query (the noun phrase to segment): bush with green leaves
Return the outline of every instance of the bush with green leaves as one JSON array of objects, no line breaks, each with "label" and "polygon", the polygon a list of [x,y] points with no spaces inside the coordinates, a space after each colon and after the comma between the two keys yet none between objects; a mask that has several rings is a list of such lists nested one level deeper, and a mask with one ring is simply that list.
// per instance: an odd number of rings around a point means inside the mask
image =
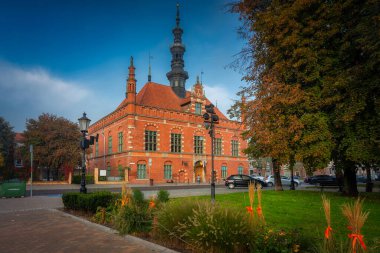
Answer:
[{"label": "bush with green leaves", "polygon": [[147,202],[136,204],[132,202],[124,206],[119,207],[117,212],[115,213],[114,220],[114,224],[117,230],[122,234],[126,234],[144,232],[148,232],[152,229],[153,213],[149,207]]},{"label": "bush with green leaves", "polygon": [[145,198],[144,200],[144,195],[142,191],[138,189],[133,189],[132,200],[134,204],[138,205],[146,203]]},{"label": "bush with green leaves", "polygon": [[62,200],[65,208],[67,209],[78,210],[87,212],[91,213],[95,213],[98,207],[103,207],[107,208],[110,205],[114,203],[118,195],[107,191],[103,191],[99,192],[94,192],[85,194],[76,192],[64,193],[62,196]]},{"label": "bush with green leaves", "polygon": [[159,190],[157,194],[157,198],[158,202],[163,203],[168,202],[169,200],[169,195],[170,195],[168,191],[166,190],[161,190],[163,189]]},{"label": "bush with green leaves", "polygon": [[191,245],[192,249],[198,252],[248,252],[277,253],[297,251],[304,239],[300,233],[292,232],[290,233],[283,231],[274,232],[264,225],[252,225],[253,223],[249,221],[249,216],[244,209],[238,209],[228,206],[221,206],[217,204],[212,204],[208,201],[180,200],[182,201],[170,201],[162,206],[162,207],[157,213],[157,224],[155,227],[154,235],[161,241],[171,241],[173,245],[180,244],[187,246]]},{"label": "bush with green leaves", "polygon": [[178,228],[179,224],[184,223],[188,220],[187,219],[193,215],[193,210],[197,207],[197,202],[193,200],[186,199],[179,201],[170,201],[163,205],[161,209],[157,211],[156,216],[157,214],[157,219],[158,225],[156,229],[156,234],[168,241],[172,239],[177,239],[181,238],[181,233],[179,233]]},{"label": "bush with green leaves", "polygon": [[[73,175],[72,178],[72,184],[81,184],[81,175]],[[87,175],[85,176],[86,180],[86,184],[94,184],[94,176],[92,175]]]}]

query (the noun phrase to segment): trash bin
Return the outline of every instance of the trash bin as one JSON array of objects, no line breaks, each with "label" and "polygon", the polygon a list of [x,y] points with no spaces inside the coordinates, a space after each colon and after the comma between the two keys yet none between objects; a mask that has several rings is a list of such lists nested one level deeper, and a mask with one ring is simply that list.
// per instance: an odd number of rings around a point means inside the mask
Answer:
[{"label": "trash bin", "polygon": [[151,186],[153,186],[153,179],[149,179],[150,185]]},{"label": "trash bin", "polygon": [[0,197],[4,197],[8,198],[13,197],[23,197],[25,196],[26,188],[26,181],[24,181],[17,179],[10,179],[12,180],[8,180],[1,182],[0,183]]}]

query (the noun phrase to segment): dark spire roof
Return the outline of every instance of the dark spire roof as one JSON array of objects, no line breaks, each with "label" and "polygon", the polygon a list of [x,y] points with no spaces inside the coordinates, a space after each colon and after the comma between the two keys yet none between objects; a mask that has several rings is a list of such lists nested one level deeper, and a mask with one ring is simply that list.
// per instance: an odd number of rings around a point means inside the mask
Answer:
[{"label": "dark spire roof", "polygon": [[171,65],[171,71],[167,72],[167,77],[170,82],[170,85],[177,96],[184,98],[186,92],[185,83],[188,78],[188,73],[184,69],[184,63],[183,56],[185,51],[185,47],[182,43],[182,35],[183,31],[179,25],[180,20],[179,13],[179,5],[177,2],[177,6],[176,27],[172,30],[174,37],[174,42],[170,48],[172,56]]}]

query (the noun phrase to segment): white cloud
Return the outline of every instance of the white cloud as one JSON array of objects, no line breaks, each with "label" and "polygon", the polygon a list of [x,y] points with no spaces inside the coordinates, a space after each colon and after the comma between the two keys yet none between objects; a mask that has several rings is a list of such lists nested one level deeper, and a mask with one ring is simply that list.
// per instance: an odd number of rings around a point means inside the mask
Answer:
[{"label": "white cloud", "polygon": [[93,92],[82,84],[73,81],[69,81],[53,75],[46,70],[40,67],[30,68],[23,68],[16,66],[4,61],[0,61],[0,116],[9,121],[16,131],[21,131],[25,129],[25,120],[29,118],[36,118],[43,113],[50,113],[67,118],[74,122],[80,117],[84,110],[102,111],[95,108],[98,100],[91,99],[93,96]]},{"label": "white cloud", "polygon": [[36,104],[38,107],[45,108],[64,108],[71,104],[76,104],[90,95],[89,91],[78,84],[55,77],[42,68],[23,69],[4,62],[0,62],[0,89],[3,99],[7,100],[11,103],[21,103],[26,104],[31,103]]},{"label": "white cloud", "polygon": [[204,85],[206,96],[215,106],[224,113],[224,115],[228,117],[227,112],[227,111],[233,104],[235,99],[236,100],[237,99],[235,94],[232,94],[229,90],[225,88],[227,86],[225,85],[219,85],[221,84],[213,86]]}]

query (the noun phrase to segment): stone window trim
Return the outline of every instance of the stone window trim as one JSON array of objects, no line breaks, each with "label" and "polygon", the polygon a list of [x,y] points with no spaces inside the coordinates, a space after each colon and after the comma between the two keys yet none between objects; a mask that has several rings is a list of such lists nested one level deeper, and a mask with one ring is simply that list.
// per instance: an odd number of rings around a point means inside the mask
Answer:
[{"label": "stone window trim", "polygon": [[176,133],[171,133],[170,140],[170,148],[172,153],[182,153],[182,134]]},{"label": "stone window trim", "polygon": [[228,174],[228,169],[226,164],[222,164],[221,169],[221,178],[223,179],[227,178]]},{"label": "stone window trim", "polygon": [[136,174],[136,179],[145,179],[149,178],[147,176],[147,165],[146,161],[138,161],[136,167],[137,167]]},{"label": "stone window trim", "polygon": [[173,179],[172,178],[172,164],[169,160],[168,162],[165,162],[164,165],[164,179],[169,180]]},{"label": "stone window trim", "polygon": [[231,155],[234,157],[238,157],[239,155],[239,143],[238,138],[234,137],[236,138],[232,138],[231,143]]},{"label": "stone window trim", "polygon": [[195,135],[194,138],[194,154],[198,154],[199,155],[204,154],[204,140],[205,140],[204,136],[199,135]]}]

